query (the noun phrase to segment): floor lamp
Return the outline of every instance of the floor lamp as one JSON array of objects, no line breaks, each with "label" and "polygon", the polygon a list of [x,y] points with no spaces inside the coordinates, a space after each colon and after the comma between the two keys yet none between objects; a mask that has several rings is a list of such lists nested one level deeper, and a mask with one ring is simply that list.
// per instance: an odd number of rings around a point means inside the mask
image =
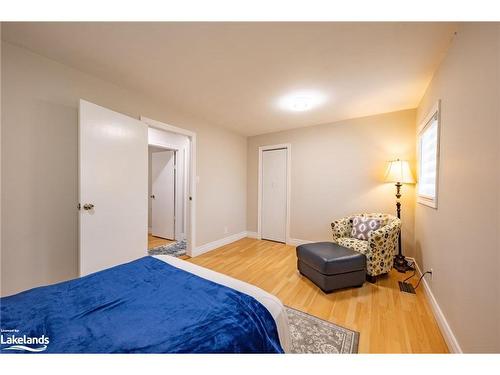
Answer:
[{"label": "floor lamp", "polygon": [[[404,184],[411,184],[415,183],[408,161],[399,159],[388,162],[389,164],[385,179],[386,182],[394,182],[396,187],[396,203],[397,217],[401,220],[401,189]],[[394,260],[394,268],[398,271],[402,273],[412,269],[409,265],[402,253],[401,231],[400,229],[398,243],[398,253]]]}]

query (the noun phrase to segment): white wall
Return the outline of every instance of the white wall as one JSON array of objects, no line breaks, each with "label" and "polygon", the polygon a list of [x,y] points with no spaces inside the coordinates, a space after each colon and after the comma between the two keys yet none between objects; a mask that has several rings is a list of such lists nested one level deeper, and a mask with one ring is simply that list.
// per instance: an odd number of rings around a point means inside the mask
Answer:
[{"label": "white wall", "polygon": [[420,204],[416,204],[416,258],[423,270],[433,269],[433,275],[428,283],[459,345],[464,352],[500,352],[500,230],[500,157],[499,80],[500,58],[500,29],[497,23],[486,24],[462,24],[444,60],[439,68],[418,108],[417,125],[423,120],[437,100],[441,99],[441,128],[438,208],[434,209]]},{"label": "white wall", "polygon": [[154,99],[109,83],[16,46],[3,42],[2,47],[2,183],[2,251],[1,258],[2,280],[2,296],[29,288],[60,281],[77,276],[77,119],[78,99],[82,98],[100,105],[136,118],[143,116],[197,132],[197,168],[199,179],[196,204],[197,216],[196,230],[197,246],[246,230],[246,138],[178,111],[167,103],[158,102]]},{"label": "white wall", "polygon": [[[392,160],[398,157],[410,160],[413,166],[415,156],[415,110],[407,110],[297,129],[252,137],[248,138],[248,202],[247,213],[248,231],[257,231],[258,146],[291,143],[291,235],[292,239],[319,241],[331,240],[331,224],[332,220],[360,212],[383,212],[395,214],[395,186],[391,183],[384,183],[383,179],[388,160]],[[403,191],[403,242],[405,254],[411,255],[413,251],[414,237],[414,185],[404,185]]]}]

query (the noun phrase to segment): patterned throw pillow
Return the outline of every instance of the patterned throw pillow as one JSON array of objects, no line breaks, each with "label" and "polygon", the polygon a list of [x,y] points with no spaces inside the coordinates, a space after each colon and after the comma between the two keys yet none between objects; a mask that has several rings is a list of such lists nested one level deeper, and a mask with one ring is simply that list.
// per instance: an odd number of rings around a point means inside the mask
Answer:
[{"label": "patterned throw pillow", "polygon": [[380,228],[381,226],[381,221],[380,219],[357,216],[352,219],[352,226],[351,237],[361,240],[368,240],[369,236],[371,232]]}]

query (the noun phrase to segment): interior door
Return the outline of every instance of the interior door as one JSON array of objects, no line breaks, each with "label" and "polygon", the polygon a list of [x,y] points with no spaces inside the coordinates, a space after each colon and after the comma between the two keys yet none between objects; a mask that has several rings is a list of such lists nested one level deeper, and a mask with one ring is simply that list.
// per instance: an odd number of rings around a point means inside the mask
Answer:
[{"label": "interior door", "polygon": [[148,179],[148,149],[147,126],[140,121],[80,99],[79,118],[79,193],[80,197],[79,244],[79,271],[82,276],[147,255],[147,235],[148,215],[147,211]]},{"label": "interior door", "polygon": [[151,198],[152,216],[152,235],[172,240],[175,239],[175,155],[174,151],[161,151],[152,153],[152,164],[151,168],[152,178],[152,194]]},{"label": "interior door", "polygon": [[261,238],[281,242],[286,242],[286,223],[287,201],[287,149],[263,150],[262,157],[262,196],[261,219]]}]

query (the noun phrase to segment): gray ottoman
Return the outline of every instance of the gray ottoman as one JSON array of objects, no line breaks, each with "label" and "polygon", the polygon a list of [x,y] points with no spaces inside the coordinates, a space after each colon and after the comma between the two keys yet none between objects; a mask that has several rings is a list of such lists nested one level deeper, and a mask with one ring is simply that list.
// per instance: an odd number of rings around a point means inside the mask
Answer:
[{"label": "gray ottoman", "polygon": [[308,278],[326,293],[330,292],[336,289],[359,286],[363,285],[366,275],[366,257],[362,254],[356,252],[350,249],[331,242],[314,243],[301,245],[296,248],[297,256],[297,264],[299,272]]}]

